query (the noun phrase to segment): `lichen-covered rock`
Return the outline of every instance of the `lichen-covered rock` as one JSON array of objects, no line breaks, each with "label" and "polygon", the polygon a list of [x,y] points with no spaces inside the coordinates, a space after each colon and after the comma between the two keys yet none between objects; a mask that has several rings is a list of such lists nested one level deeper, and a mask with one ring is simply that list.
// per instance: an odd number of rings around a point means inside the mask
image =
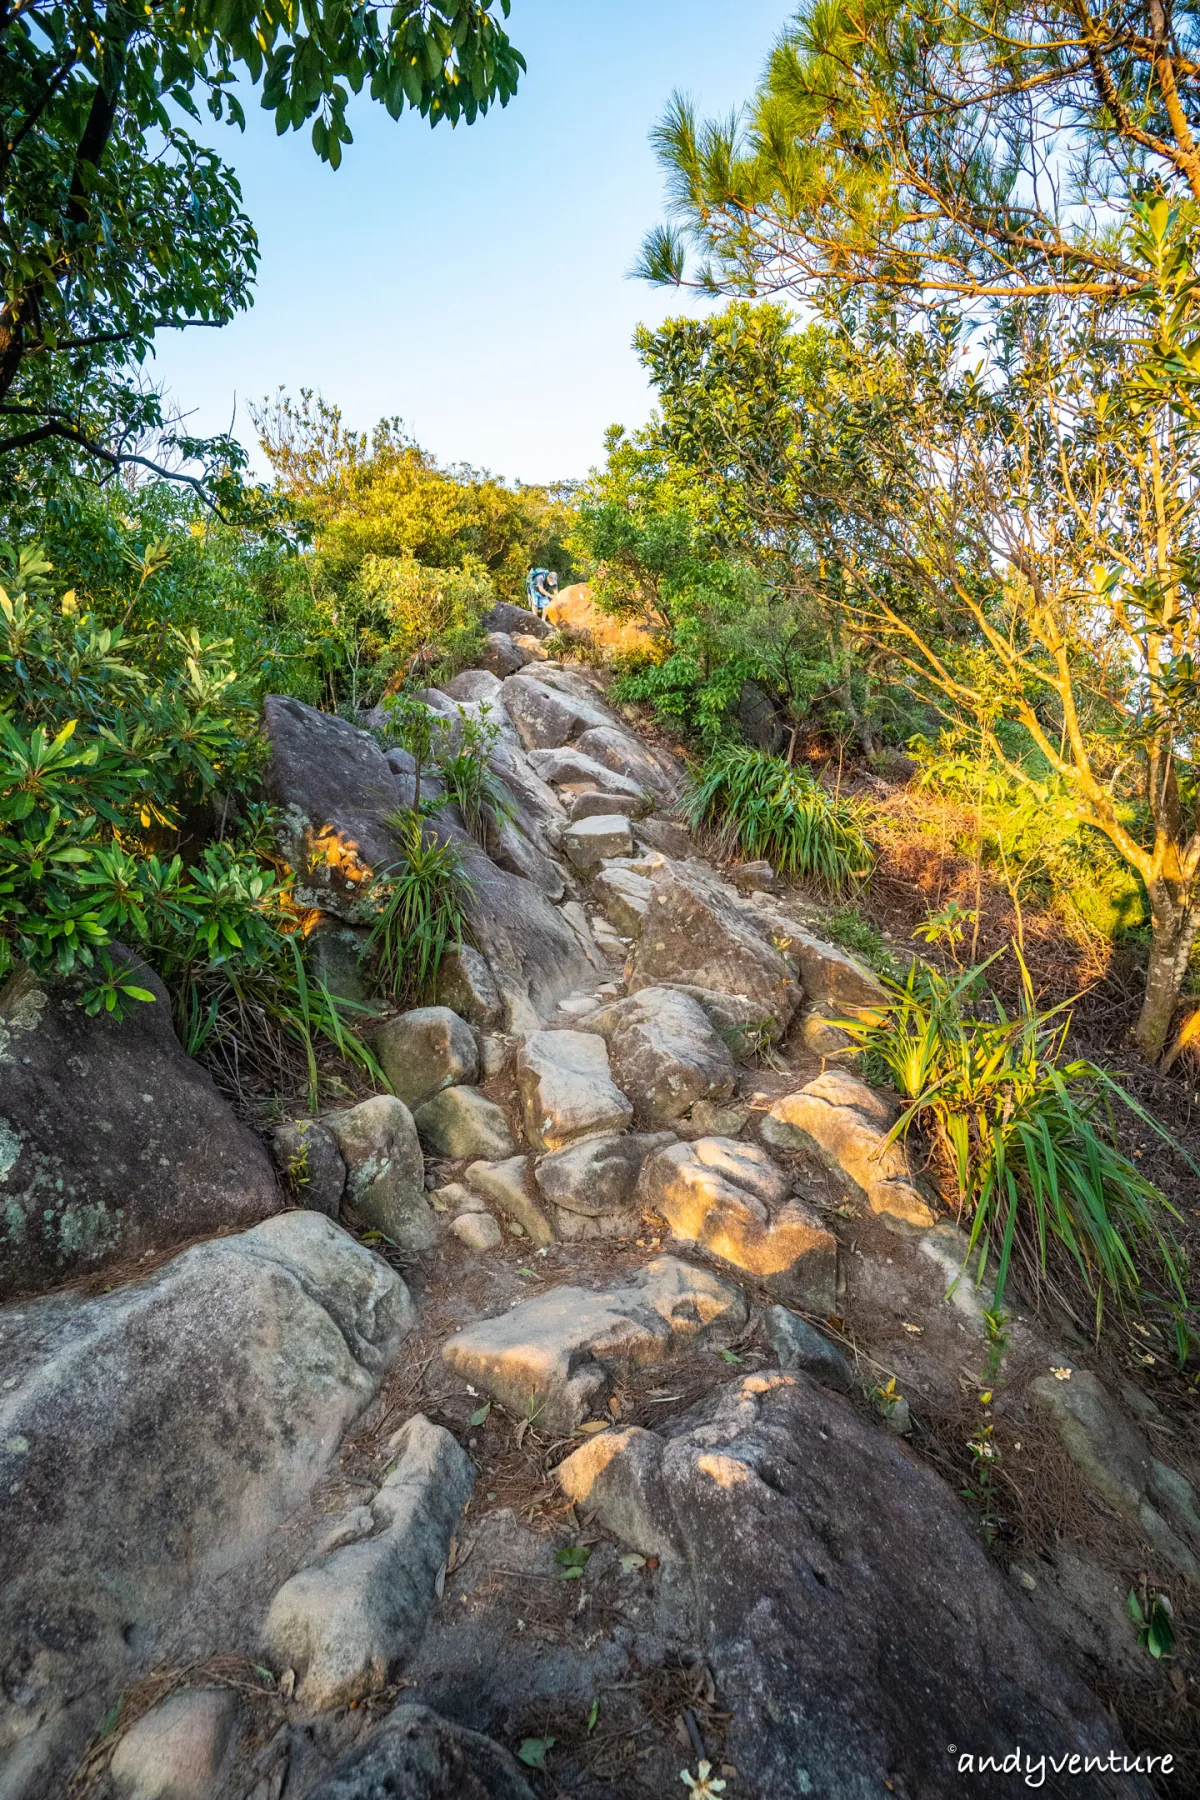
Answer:
[{"label": "lichen-covered rock", "polygon": [[627,857],[632,853],[632,839],[628,817],[621,814],[608,813],[581,818],[567,827],[561,838],[562,850],[574,867],[583,872],[591,870],[608,858]]},{"label": "lichen-covered rock", "polygon": [[235,1608],[240,1570],[255,1575],[270,1534],[302,1505],[326,1470],[346,1429],[374,1396],[384,1369],[414,1321],[406,1286],[386,1263],[319,1214],[294,1210],[245,1232],[199,1244],[136,1283],[87,1299],[72,1291],[0,1310],[0,1485],[5,1519],[0,1535],[0,1747],[8,1800],[37,1800],[67,1791],[67,1775],[115,1698],[161,1661],[182,1609],[201,1593]]},{"label": "lichen-covered rock", "polygon": [[873,1212],[921,1229],[933,1225],[935,1215],[915,1184],[902,1141],[887,1142],[895,1117],[887,1102],[858,1077],[845,1069],[829,1070],[793,1094],[783,1097],[763,1116],[761,1131],[765,1143],[785,1150],[812,1149],[865,1196]]},{"label": "lichen-covered rock", "polygon": [[204,1234],[252,1224],[278,1210],[284,1198],[261,1142],[236,1120],[206,1072],[185,1055],[173,1031],[169,996],[156,975],[127,957],[138,985],[155,995],[153,1003],[129,1003],[122,1019],[105,1014],[92,1018],[74,1003],[81,982],[41,984],[22,968],[0,989],[0,1296],[39,1291],[93,1270]]},{"label": "lichen-covered rock", "polygon": [[490,1738],[446,1720],[424,1706],[405,1704],[396,1707],[379,1727],[339,1759],[326,1778],[309,1792],[308,1800],[450,1800],[535,1800],[513,1757]]},{"label": "lichen-covered rock", "polygon": [[356,1536],[291,1577],[275,1594],[266,1619],[264,1639],[277,1665],[295,1670],[299,1701],[313,1711],[351,1703],[388,1685],[417,1641],[433,1603],[435,1578],[475,1479],[471,1463],[450,1433],[417,1413],[396,1433],[388,1447],[399,1459],[365,1510],[357,1508],[351,1526]]},{"label": "lichen-covered rock", "polygon": [[471,1086],[446,1088],[418,1110],[415,1123],[421,1140],[433,1154],[452,1160],[471,1157],[497,1159],[511,1155],[516,1147],[508,1120],[502,1108]]},{"label": "lichen-covered rock", "polygon": [[[898,1441],[860,1418],[845,1400],[797,1374],[743,1378],[701,1404],[669,1438],[634,1427],[598,1435],[558,1465],[556,1475],[570,1500],[640,1554],[658,1556],[681,1587],[681,1610],[728,1714],[724,1753],[738,1770],[738,1791],[757,1796],[869,1796],[888,1792],[945,1800],[976,1792],[993,1800],[1017,1791],[1021,1777],[980,1771],[979,1758],[1032,1753],[1035,1780],[1039,1757],[1081,1758],[1071,1787],[1090,1800],[1150,1800],[1144,1778],[1113,1773],[1083,1775],[1083,1758],[1095,1755],[1104,1771],[1126,1748],[1103,1706],[1077,1679],[987,1553],[972,1519],[946,1485]],[[974,1757],[967,1774],[958,1758]]]},{"label": "lichen-covered rock", "polygon": [[625,1128],[633,1117],[633,1106],[612,1080],[604,1038],[591,1033],[564,1030],[532,1032],[518,1051],[516,1067],[528,1140],[542,1150],[556,1150],[577,1137]]},{"label": "lichen-covered rock", "polygon": [[517,1223],[534,1243],[544,1246],[552,1241],[553,1235],[549,1222],[526,1186],[529,1158],[521,1155],[499,1162],[480,1161],[471,1165],[467,1172],[467,1180],[476,1192],[491,1202]]},{"label": "lichen-covered rock", "polygon": [[759,1147],[732,1139],[704,1138],[667,1147],[646,1161],[639,1184],[639,1199],[665,1219],[677,1239],[700,1247],[759,1280],[771,1293],[822,1315],[836,1310],[837,1241],[809,1208],[789,1196],[791,1180]]},{"label": "lichen-covered rock", "polygon": [[676,989],[649,988],[607,1006],[590,1017],[587,1028],[607,1038],[612,1076],[621,1090],[634,1099],[636,1116],[647,1125],[668,1125],[690,1110],[696,1101],[726,1099],[736,1090],[737,1070],[730,1051],[697,1002]]},{"label": "lichen-covered rock", "polygon": [[653,1261],[627,1282],[600,1294],[576,1286],[555,1288],[492,1319],[477,1322],[452,1336],[443,1348],[444,1361],[465,1380],[489,1393],[518,1418],[530,1418],[543,1430],[567,1434],[591,1411],[603,1408],[622,1368],[663,1364],[684,1349],[725,1346],[743,1329],[749,1311],[740,1289],[714,1275],[668,1256]]},{"label": "lichen-covered rock", "polygon": [[473,1034],[465,1021],[446,1005],[416,1008],[386,1022],[376,1033],[375,1052],[394,1095],[414,1112],[436,1093],[449,1086],[474,1084],[479,1072],[477,1048]]},{"label": "lichen-covered rock", "polygon": [[346,1165],[332,1131],[318,1120],[307,1118],[284,1123],[271,1133],[271,1150],[284,1185],[295,1203],[335,1219],[339,1217],[347,1176]]},{"label": "lichen-covered rock", "polygon": [[412,1114],[404,1104],[392,1095],[374,1096],[347,1111],[329,1116],[325,1121],[336,1140],[347,1169],[346,1200],[365,1223],[379,1230],[400,1249],[419,1253],[432,1247],[437,1234],[424,1189],[424,1161]]},{"label": "lichen-covered rock", "polygon": [[671,867],[655,879],[650,903],[629,957],[628,979],[629,991],[672,984],[733,993],[755,1006],[768,1021],[771,1037],[782,1036],[796,1009],[801,991],[788,965],[753,912],[712,875],[694,864]]}]

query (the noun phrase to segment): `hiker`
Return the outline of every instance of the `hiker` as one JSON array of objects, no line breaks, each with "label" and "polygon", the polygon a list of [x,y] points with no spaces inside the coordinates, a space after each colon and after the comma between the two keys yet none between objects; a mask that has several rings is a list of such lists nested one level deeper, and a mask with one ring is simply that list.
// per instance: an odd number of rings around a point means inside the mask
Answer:
[{"label": "hiker", "polygon": [[557,596],[558,586],[558,577],[555,571],[538,568],[530,571],[527,577],[527,595],[530,607],[540,617]]}]

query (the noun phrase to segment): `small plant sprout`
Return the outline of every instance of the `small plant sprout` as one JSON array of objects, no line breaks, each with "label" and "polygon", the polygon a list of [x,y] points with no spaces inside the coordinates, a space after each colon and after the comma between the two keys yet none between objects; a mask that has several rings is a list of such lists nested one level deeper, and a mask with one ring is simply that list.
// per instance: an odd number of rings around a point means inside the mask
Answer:
[{"label": "small plant sprout", "polygon": [[1175,1633],[1173,1625],[1173,1608],[1167,1595],[1151,1589],[1143,1577],[1138,1589],[1131,1589],[1127,1602],[1127,1610],[1136,1627],[1139,1645],[1155,1660],[1171,1656],[1175,1646]]}]

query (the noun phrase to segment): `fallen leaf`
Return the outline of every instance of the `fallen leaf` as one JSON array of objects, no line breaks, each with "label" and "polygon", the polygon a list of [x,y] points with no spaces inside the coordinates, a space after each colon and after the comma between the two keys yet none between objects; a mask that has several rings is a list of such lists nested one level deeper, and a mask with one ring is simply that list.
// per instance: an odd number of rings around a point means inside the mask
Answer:
[{"label": "fallen leaf", "polygon": [[553,1735],[541,1738],[527,1738],[522,1741],[517,1753],[519,1758],[525,1765],[538,1770],[544,1770],[546,1766],[546,1753],[557,1741]]},{"label": "fallen leaf", "polygon": [[598,1719],[600,1704],[599,1699],[597,1696],[593,1701],[589,1712],[587,1724],[587,1729],[589,1736],[594,1729]]},{"label": "fallen leaf", "polygon": [[481,1426],[486,1422],[490,1414],[491,1402],[489,1401],[470,1415],[469,1423],[473,1427]]},{"label": "fallen leaf", "polygon": [[606,1420],[593,1420],[583,1421],[576,1429],[577,1434],[584,1434],[589,1435],[607,1431],[610,1427],[610,1422]]}]

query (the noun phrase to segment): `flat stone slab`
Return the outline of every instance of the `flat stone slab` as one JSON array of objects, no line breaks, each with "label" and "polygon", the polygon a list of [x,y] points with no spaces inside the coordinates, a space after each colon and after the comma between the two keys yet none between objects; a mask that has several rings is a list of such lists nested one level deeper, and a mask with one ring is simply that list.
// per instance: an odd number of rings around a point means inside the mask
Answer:
[{"label": "flat stone slab", "polygon": [[532,1241],[540,1245],[549,1244],[554,1237],[549,1222],[526,1187],[529,1157],[521,1155],[497,1163],[482,1161],[473,1164],[467,1171],[467,1180],[476,1193],[500,1208],[506,1215],[517,1222]]},{"label": "flat stone slab", "polygon": [[625,1128],[633,1118],[633,1106],[612,1080],[605,1040],[594,1033],[564,1030],[531,1032],[519,1049],[516,1062],[517,1085],[521,1095],[527,1137],[534,1146],[549,1152],[585,1135]]},{"label": "flat stone slab", "polygon": [[827,1167],[839,1172],[866,1197],[872,1211],[921,1229],[933,1226],[936,1216],[914,1181],[903,1142],[887,1142],[895,1118],[892,1110],[885,1100],[849,1070],[830,1069],[798,1091],[777,1101],[762,1118],[761,1134],[765,1143],[785,1150],[814,1149]]},{"label": "flat stone slab", "polygon": [[569,825],[562,835],[561,844],[562,850],[574,867],[582,871],[593,869],[606,859],[631,856],[633,846],[632,835],[628,816],[618,813],[606,813],[581,818]]},{"label": "flat stone slab", "polygon": [[670,1132],[653,1133],[607,1134],[586,1138],[542,1158],[536,1163],[536,1178],[544,1200],[554,1209],[556,1234],[566,1240],[634,1235],[640,1215],[635,1196],[638,1180],[646,1157],[676,1141]]},{"label": "flat stone slab", "polygon": [[443,1348],[444,1361],[465,1380],[488,1393],[517,1418],[528,1418],[543,1432],[567,1434],[591,1412],[603,1408],[623,1369],[663,1364],[683,1350],[724,1347],[739,1335],[749,1318],[746,1298],[733,1284],[670,1256],[653,1260],[627,1283],[599,1293],[579,1286],[559,1287],[525,1302],[498,1317],[473,1324],[451,1338]]},{"label": "flat stone slab", "polygon": [[809,1208],[789,1197],[790,1179],[759,1147],[733,1139],[710,1137],[665,1148],[646,1161],[639,1184],[639,1198],[666,1220],[676,1238],[706,1250],[762,1282],[771,1293],[823,1315],[836,1310],[837,1241]]}]

